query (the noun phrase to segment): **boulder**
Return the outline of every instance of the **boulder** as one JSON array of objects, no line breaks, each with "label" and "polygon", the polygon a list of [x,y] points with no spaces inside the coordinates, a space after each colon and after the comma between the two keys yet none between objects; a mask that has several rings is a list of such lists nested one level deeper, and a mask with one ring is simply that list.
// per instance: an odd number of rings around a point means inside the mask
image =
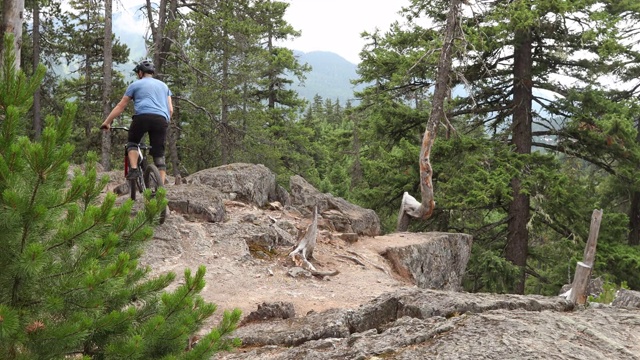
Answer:
[{"label": "boulder", "polygon": [[223,196],[220,192],[210,187],[188,184],[177,186],[167,187],[167,196],[169,210],[181,214],[187,219],[192,221],[217,222],[223,221],[225,217],[225,207],[222,200]]},{"label": "boulder", "polygon": [[202,170],[187,177],[187,183],[196,186],[200,186],[205,185],[218,191],[224,195],[225,199],[243,201],[262,207],[266,206],[269,202],[277,200],[284,204],[287,199],[279,199],[278,193],[282,196],[282,189],[277,188],[275,174],[264,165],[258,164],[234,163],[213,168]]},{"label": "boulder", "polygon": [[611,305],[617,307],[631,308],[640,309],[640,292],[631,290],[624,289],[620,289],[617,293],[615,298]]},{"label": "boulder", "polygon": [[462,290],[462,281],[471,252],[472,237],[467,234],[428,232],[430,233],[399,233],[405,240],[379,249],[380,253],[388,260],[395,272],[407,280],[421,288],[438,289],[443,290],[458,291]]},{"label": "boulder", "polygon": [[264,302],[261,304],[259,304],[257,310],[252,312],[243,320],[242,325],[250,322],[263,321],[278,319],[286,319],[295,317],[295,310],[293,304],[289,302]]},{"label": "boulder", "polygon": [[[601,277],[597,277],[590,280],[586,292],[586,296],[592,296],[596,298],[602,294],[604,290],[604,282]],[[559,292],[559,296],[566,296],[569,290],[571,290],[573,284],[564,284]]]},{"label": "boulder", "polygon": [[316,189],[303,178],[297,175],[290,178],[290,204],[309,216],[315,206],[318,206],[318,212],[322,217],[330,222],[334,231],[349,233],[356,233],[360,235],[371,236],[376,236],[380,234],[380,220],[373,210],[363,208],[354,204],[352,204],[341,198],[328,194],[323,194]]}]

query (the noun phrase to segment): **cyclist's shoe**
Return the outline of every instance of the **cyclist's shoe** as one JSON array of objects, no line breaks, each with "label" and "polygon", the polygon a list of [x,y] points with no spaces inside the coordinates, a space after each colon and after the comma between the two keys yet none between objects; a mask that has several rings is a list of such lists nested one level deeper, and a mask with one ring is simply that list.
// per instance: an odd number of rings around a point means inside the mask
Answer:
[{"label": "cyclist's shoe", "polygon": [[133,180],[139,177],[140,175],[140,170],[137,168],[133,168],[135,169],[130,169],[126,177],[127,180]]}]

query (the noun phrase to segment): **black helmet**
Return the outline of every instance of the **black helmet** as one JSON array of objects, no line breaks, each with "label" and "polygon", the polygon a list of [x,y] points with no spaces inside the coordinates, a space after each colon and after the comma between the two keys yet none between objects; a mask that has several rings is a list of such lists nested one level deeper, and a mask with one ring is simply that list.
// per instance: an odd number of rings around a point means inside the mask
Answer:
[{"label": "black helmet", "polygon": [[143,60],[132,70],[136,73],[139,71],[143,71],[141,72],[151,74],[155,73],[155,67],[153,63],[149,60]]}]

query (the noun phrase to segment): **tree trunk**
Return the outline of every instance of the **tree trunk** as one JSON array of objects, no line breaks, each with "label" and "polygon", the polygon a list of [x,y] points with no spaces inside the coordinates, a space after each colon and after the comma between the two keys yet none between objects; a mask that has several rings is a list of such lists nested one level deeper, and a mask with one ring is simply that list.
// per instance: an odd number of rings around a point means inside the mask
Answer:
[{"label": "tree trunk", "polygon": [[[24,0],[3,0],[2,17],[2,25],[0,33],[4,35],[8,33],[13,35],[15,58],[15,69],[20,69],[21,57],[22,31],[22,26],[24,19]],[[0,64],[2,64],[5,49],[0,48]],[[4,42],[0,42],[0,47],[3,47]]]},{"label": "tree trunk", "polygon": [[[152,0],[146,0],[146,7],[148,20],[154,48],[156,47],[156,44],[158,44],[160,40],[159,41],[159,36],[157,26],[155,23],[153,13],[153,7],[151,1]],[[155,63],[155,59],[154,57],[154,61]]]},{"label": "tree trunk", "polygon": [[174,97],[174,115],[169,128],[169,142],[168,146],[170,151],[170,156],[171,166],[176,185],[181,183],[180,164],[178,153],[178,149],[177,144],[180,137],[180,114],[181,112],[180,101],[178,97]]},{"label": "tree trunk", "polygon": [[[222,71],[221,78],[222,82],[221,101],[220,127],[221,149],[221,164],[224,165],[230,163],[232,156],[232,146],[230,126],[228,97],[229,89],[229,68],[230,56],[228,46],[224,45],[225,49],[222,49]],[[231,40],[225,39],[226,43]],[[227,36],[226,32],[224,35]]]},{"label": "tree trunk", "polygon": [[452,0],[447,17],[444,33],[443,46],[438,63],[432,108],[423,138],[419,162],[420,172],[421,203],[419,203],[407,193],[404,194],[397,225],[397,231],[406,231],[411,218],[426,219],[432,215],[435,205],[432,178],[433,172],[430,160],[430,154],[436,135],[439,124],[446,120],[444,108],[446,99],[449,92],[449,79],[452,63],[452,56],[458,11],[459,11],[460,0]]},{"label": "tree trunk", "polygon": [[[628,245],[633,246],[640,245],[640,191],[633,191],[632,196],[629,212],[629,224]],[[638,132],[636,138],[636,143],[640,145],[640,119],[636,119],[636,128]]]},{"label": "tree trunk", "polygon": [[[532,42],[530,30],[521,30],[516,32],[515,39],[514,68],[513,72],[514,82],[512,138],[517,154],[530,154],[532,145],[532,121],[531,117],[532,101]],[[522,269],[519,281],[515,285],[513,291],[518,294],[524,294],[525,278],[525,269],[528,253],[528,232],[527,225],[530,215],[530,197],[521,191],[521,180],[517,177],[512,179],[511,184],[513,199],[508,210],[509,221],[508,226],[507,243],[505,251],[505,258]]]},{"label": "tree trunk", "polygon": [[151,1],[147,0],[146,3],[147,14],[153,42],[153,60],[156,70],[155,77],[163,81],[164,75],[164,66],[166,62],[166,55],[171,51],[171,40],[176,36],[176,30],[171,30],[168,34],[166,30],[169,22],[175,21],[178,7],[178,0],[165,0],[161,0],[158,9],[158,22],[155,23],[153,15],[153,9]]},{"label": "tree trunk", "polygon": [[[84,97],[84,111],[88,112],[93,100],[91,92],[92,86],[91,57],[91,50],[85,47],[84,72],[85,82]],[[84,149],[86,153],[91,149],[91,131],[94,125],[91,121],[85,119],[84,122],[85,137],[84,144],[85,148]],[[85,8],[86,20],[85,30],[89,35],[91,32],[91,12],[89,8]]]},{"label": "tree trunk", "polygon": [[629,218],[629,224],[628,245],[633,246],[640,245],[640,191],[633,191],[632,198],[630,207]]},{"label": "tree trunk", "polygon": [[[168,12],[167,9],[167,0],[161,0],[158,10],[158,25],[154,21],[152,7],[150,0],[147,0],[147,14],[152,35],[154,54],[153,60],[156,70],[155,77],[162,81],[164,77],[164,66],[166,62],[166,55],[171,51],[171,40],[175,39],[177,32],[174,27],[166,34],[167,23],[175,21],[178,7],[178,0],[169,0]],[[172,166],[172,170],[176,183],[180,183],[179,157],[177,144],[180,134],[180,114],[178,102],[179,98],[175,97],[173,98],[175,110],[171,122],[169,129],[168,146],[170,159]]]},{"label": "tree trunk", "polygon": [[[111,110],[112,74],[113,59],[112,52],[112,0],[105,0],[104,50],[103,48],[104,64],[104,74],[103,78],[104,84],[103,88],[102,109],[103,107],[102,115],[104,120],[108,116]],[[101,162],[104,170],[109,172],[110,168],[111,138],[111,133],[108,131],[102,131],[102,151]]]},{"label": "tree trunk", "polygon": [[[41,38],[40,33],[40,6],[38,1],[34,2],[33,15],[33,72],[35,73],[40,63],[40,51],[41,53],[40,42]],[[41,86],[39,86],[34,93],[33,108],[33,135],[35,139],[39,139],[42,132],[41,102]]]}]

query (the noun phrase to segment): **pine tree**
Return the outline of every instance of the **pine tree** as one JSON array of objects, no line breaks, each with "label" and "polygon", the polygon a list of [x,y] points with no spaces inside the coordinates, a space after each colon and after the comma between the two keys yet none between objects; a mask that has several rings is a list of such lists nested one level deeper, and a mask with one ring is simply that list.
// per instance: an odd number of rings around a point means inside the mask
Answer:
[{"label": "pine tree", "polygon": [[194,275],[186,269],[184,283],[171,293],[163,290],[176,278],[174,273],[149,278],[150,268],[137,265],[143,245],[152,235],[152,225],[166,201],[161,191],[154,200],[146,193],[144,210],[131,217],[132,203],[129,199],[122,207],[115,207],[115,195],[109,194],[101,201],[100,196],[107,178],[98,179],[96,169],[97,154],[90,153],[83,168],[71,171],[68,160],[75,149],[69,142],[76,105],[68,104],[60,118],[48,117],[39,141],[32,141],[22,134],[26,126],[26,114],[31,104],[33,92],[44,75],[45,69],[41,66],[31,80],[14,68],[12,55],[4,59],[3,70],[0,74],[0,228],[2,248],[0,255],[0,359],[54,359],[72,356],[95,359],[203,359],[217,351],[237,345],[237,341],[229,337],[240,317],[239,309],[225,313],[220,324],[206,335],[188,352],[184,351],[191,337],[216,310],[216,306],[205,301],[199,294],[204,286],[205,267],[199,268]]}]

